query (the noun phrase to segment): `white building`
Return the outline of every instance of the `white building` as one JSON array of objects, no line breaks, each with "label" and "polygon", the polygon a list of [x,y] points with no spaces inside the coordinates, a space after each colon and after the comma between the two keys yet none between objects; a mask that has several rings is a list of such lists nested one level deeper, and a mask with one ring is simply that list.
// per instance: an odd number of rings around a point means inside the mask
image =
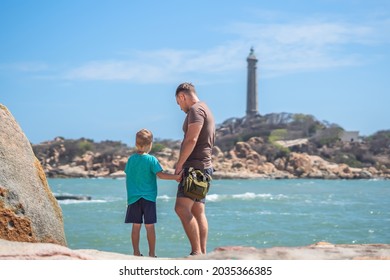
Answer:
[{"label": "white building", "polygon": [[358,142],[359,140],[359,131],[343,131],[341,135],[341,140],[344,142]]}]

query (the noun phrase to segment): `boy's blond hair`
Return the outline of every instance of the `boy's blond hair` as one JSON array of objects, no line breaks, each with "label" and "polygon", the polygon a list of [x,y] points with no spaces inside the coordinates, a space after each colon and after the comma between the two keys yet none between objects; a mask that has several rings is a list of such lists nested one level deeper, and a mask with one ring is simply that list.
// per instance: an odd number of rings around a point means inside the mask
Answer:
[{"label": "boy's blond hair", "polygon": [[146,129],[142,129],[136,133],[136,146],[138,151],[147,153],[150,151],[153,140],[153,133]]}]

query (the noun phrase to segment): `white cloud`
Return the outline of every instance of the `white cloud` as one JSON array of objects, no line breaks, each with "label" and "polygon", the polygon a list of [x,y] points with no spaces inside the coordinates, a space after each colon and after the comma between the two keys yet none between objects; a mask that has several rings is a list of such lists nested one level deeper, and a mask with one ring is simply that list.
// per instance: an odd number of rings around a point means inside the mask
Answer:
[{"label": "white cloud", "polygon": [[136,58],[129,60],[117,60],[95,61],[89,62],[70,70],[62,76],[66,79],[77,80],[122,80],[138,82],[142,83],[147,82],[165,82],[176,81],[179,77],[188,73],[219,73],[236,69],[240,67],[243,62],[236,57],[240,54],[240,48],[234,45],[229,46],[219,46],[206,52],[188,50],[184,51],[178,50],[160,50],[145,52],[135,51]]},{"label": "white cloud", "polygon": [[132,52],[133,58],[122,60],[105,60],[88,62],[66,72],[62,77],[72,80],[119,80],[143,83],[161,83],[175,81],[183,76],[191,74],[223,75],[231,71],[242,71],[245,67],[245,57],[249,52],[249,48],[253,46],[260,61],[258,66],[262,68],[263,77],[270,77],[284,75],[295,72],[312,71],[342,67],[355,66],[366,62],[368,58],[356,50],[352,52],[350,47],[369,47],[369,45],[386,42],[378,33],[389,24],[388,20],[366,23],[352,23],[340,21],[322,19],[318,20],[305,19],[300,21],[274,24],[235,23],[227,27],[225,31],[233,35],[235,39],[216,46],[206,51],[165,49],[146,52],[136,51]]},{"label": "white cloud", "polygon": [[356,25],[348,23],[306,20],[298,23],[270,24],[258,24],[238,23],[230,26],[230,32],[237,35],[242,41],[252,42],[255,47],[258,57],[261,61],[261,66],[268,77],[282,75],[294,72],[309,71],[350,66],[355,66],[366,62],[362,54],[356,51],[352,52],[350,47],[353,46],[367,47],[367,45],[375,43],[377,30],[372,26],[367,24]]},{"label": "white cloud", "polygon": [[4,64],[0,64],[0,69],[4,69],[9,70],[23,72],[41,72],[49,69],[49,67],[46,63],[40,62],[16,62],[18,63]]},{"label": "white cloud", "polygon": [[230,27],[232,32],[247,40],[260,40],[266,43],[275,43],[279,45],[292,45],[290,44],[321,46],[332,44],[342,44],[355,42],[360,42],[361,39],[373,33],[372,28],[365,26],[356,26],[344,23],[315,21],[306,21],[298,23],[270,24],[258,24],[240,23],[234,24]]}]

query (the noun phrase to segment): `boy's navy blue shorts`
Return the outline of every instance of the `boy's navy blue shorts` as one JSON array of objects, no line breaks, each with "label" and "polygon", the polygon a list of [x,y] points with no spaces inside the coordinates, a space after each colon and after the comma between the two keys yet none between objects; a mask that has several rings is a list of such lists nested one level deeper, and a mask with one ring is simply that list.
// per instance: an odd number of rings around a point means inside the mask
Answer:
[{"label": "boy's navy blue shorts", "polygon": [[128,205],[125,219],[125,223],[130,223],[143,224],[141,223],[149,224],[153,224],[157,223],[156,204],[156,202],[153,202],[142,198],[132,204]]}]

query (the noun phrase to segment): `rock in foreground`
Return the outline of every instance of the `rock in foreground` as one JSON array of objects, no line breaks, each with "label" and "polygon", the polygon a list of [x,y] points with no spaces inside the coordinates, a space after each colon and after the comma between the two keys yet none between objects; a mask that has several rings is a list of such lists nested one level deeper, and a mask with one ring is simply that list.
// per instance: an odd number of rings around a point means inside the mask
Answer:
[{"label": "rock in foreground", "polygon": [[59,206],[48,185],[45,173],[39,161],[34,154],[30,143],[14,118],[4,105],[0,105],[0,238],[15,241],[38,242],[53,243],[62,245],[66,245],[63,221],[61,208]]},{"label": "rock in foreground", "polygon": [[301,247],[280,247],[264,248],[260,249],[252,247],[225,247],[217,248],[216,250],[205,256],[198,256],[197,259],[217,259],[264,260],[390,260],[390,244],[338,244],[336,245],[324,242],[320,242],[312,245]]},{"label": "rock in foreground", "polygon": [[0,239],[0,259],[5,260],[112,260],[119,259],[123,260],[136,258],[137,257],[120,254],[107,252],[103,252],[95,250],[72,250],[64,246],[48,243],[40,243],[18,242],[9,241]]},{"label": "rock in foreground", "polygon": [[[313,245],[301,247],[277,247],[260,249],[252,247],[224,247],[218,248],[206,255],[196,256],[186,258],[186,259],[205,260],[222,260],[226,259],[243,260],[390,260],[390,244],[371,244],[349,245],[335,245],[327,243],[318,243]],[[123,254],[93,250],[72,250],[66,247],[53,244],[42,243],[13,242],[0,239],[0,259],[17,260],[112,260],[151,259],[143,257],[142,258]]]}]

